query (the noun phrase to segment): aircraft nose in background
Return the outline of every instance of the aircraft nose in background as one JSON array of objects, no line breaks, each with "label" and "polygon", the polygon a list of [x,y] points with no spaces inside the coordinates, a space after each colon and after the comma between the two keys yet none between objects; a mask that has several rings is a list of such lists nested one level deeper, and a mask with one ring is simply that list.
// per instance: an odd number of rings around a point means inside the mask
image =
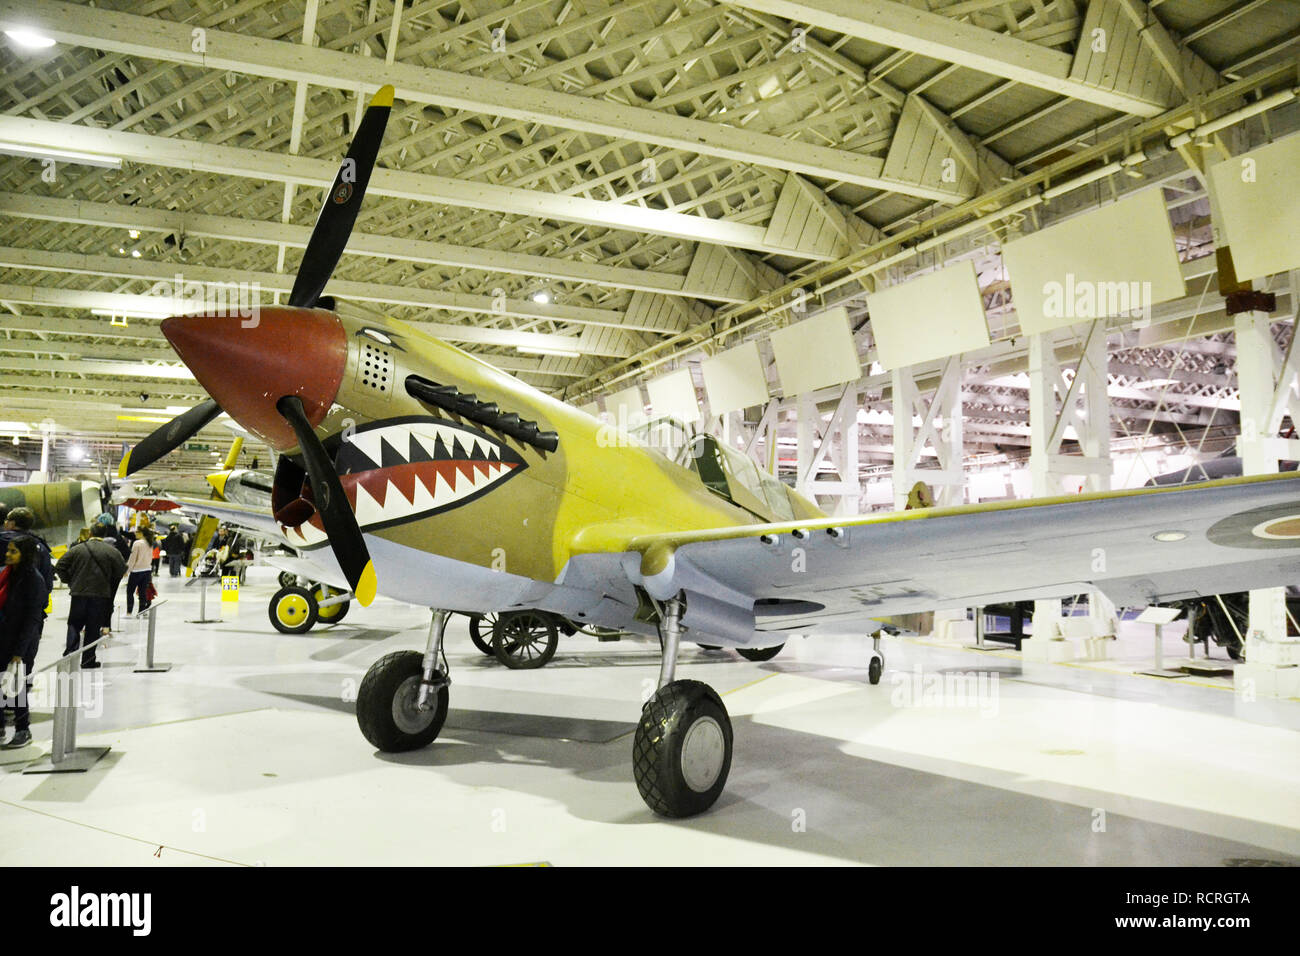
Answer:
[{"label": "aircraft nose in background", "polygon": [[260,308],[256,324],[247,327],[239,316],[203,315],[166,318],[160,325],[164,336],[214,400],[240,424],[281,452],[298,444],[292,428],[275,406],[282,396],[292,395],[300,397],[308,420],[314,428],[324,419],[338,392],[347,362],[347,336],[337,316],[328,310],[269,306]]}]

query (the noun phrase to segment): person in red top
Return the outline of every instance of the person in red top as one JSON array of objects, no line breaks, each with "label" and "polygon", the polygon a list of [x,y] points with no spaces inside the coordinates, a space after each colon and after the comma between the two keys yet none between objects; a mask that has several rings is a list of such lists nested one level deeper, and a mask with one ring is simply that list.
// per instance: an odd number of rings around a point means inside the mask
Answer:
[{"label": "person in red top", "polygon": [[[7,668],[20,661],[25,676],[24,685],[18,689],[16,698],[3,701],[4,706],[12,706],[15,714],[15,737],[4,745],[7,750],[27,746],[31,742],[29,706],[30,678],[41,634],[44,614],[49,592],[38,564],[38,547],[35,539],[25,536],[9,540],[0,574],[0,661]],[[0,706],[0,739],[4,734],[4,710]]]}]

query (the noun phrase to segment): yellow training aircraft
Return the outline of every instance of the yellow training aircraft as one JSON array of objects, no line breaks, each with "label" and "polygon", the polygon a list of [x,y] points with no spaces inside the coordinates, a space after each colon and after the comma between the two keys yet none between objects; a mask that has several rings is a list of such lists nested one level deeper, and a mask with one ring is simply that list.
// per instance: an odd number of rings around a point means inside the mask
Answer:
[{"label": "yellow training aircraft", "polygon": [[[635,734],[633,772],[644,801],[659,815],[687,816],[710,808],[723,789],[731,762],[732,730],[723,702],[707,684],[674,678],[682,638],[755,651],[779,646],[789,632],[875,632],[882,616],[1074,594],[1097,587],[1123,605],[1290,583],[1300,577],[1300,482],[1291,474],[1101,494],[834,519],[707,435],[675,462],[475,358],[399,322],[343,318],[320,296],[342,251],[370,175],[394,93],[388,86],[375,95],[320,215],[287,306],[262,308],[255,326],[237,316],[205,315],[165,319],[162,332],[212,397],[140,443],[123,462],[123,473],[158,459],[223,410],[281,453],[272,492],[273,523],[288,540],[345,580],[363,606],[379,594],[436,609],[427,648],[388,655],[371,666],[360,688],[356,712],[363,735],[382,752],[421,748],[436,739],[447,713],[449,679],[442,644],[448,611],[514,613],[519,643],[528,641],[528,614],[542,612],[574,622],[662,636],[663,653],[658,692],[645,705]],[[884,663],[877,645],[868,674],[877,683]],[[256,515],[226,505],[228,516],[251,523]]]}]

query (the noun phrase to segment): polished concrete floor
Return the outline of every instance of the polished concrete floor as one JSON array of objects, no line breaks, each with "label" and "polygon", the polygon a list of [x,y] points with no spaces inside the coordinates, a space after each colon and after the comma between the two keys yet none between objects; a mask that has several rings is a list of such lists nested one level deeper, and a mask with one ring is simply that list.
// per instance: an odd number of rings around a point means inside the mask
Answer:
[{"label": "polished concrete floor", "polygon": [[[644,806],[631,779],[631,735],[642,698],[658,672],[658,647],[649,642],[562,638],[556,659],[541,671],[509,671],[477,652],[460,617],[450,629],[451,711],[439,740],[425,751],[380,755],[359,735],[351,701],[368,664],[392,650],[424,647],[428,612],[380,600],[370,610],[353,607],[344,623],[300,636],[281,636],[266,619],[274,572],[257,568],[236,605],[224,604],[221,623],[196,624],[197,592],[162,578],[157,658],[175,664],[167,673],[134,673],[145,633],[136,621],[124,621],[83,693],[79,743],[113,748],[87,773],[35,775],[20,771],[50,747],[50,707],[35,708],[36,747],[0,752],[0,864],[129,865],[465,864],[832,864],[1233,865],[1300,862],[1300,700],[1242,702],[1222,680],[1166,681],[1130,673],[1150,664],[1151,632],[1127,625],[1109,662],[1083,665],[1022,664],[1012,650],[977,652],[922,639],[886,639],[887,669],[878,687],[867,682],[867,642],[847,637],[797,640],[771,662],[758,664],[688,646],[678,676],[706,681],[723,693],[736,734],[728,789],[711,812],[683,822],[658,819]],[[61,591],[37,665],[58,657],[67,598]],[[1166,638],[1167,659],[1186,652],[1174,635]]]}]

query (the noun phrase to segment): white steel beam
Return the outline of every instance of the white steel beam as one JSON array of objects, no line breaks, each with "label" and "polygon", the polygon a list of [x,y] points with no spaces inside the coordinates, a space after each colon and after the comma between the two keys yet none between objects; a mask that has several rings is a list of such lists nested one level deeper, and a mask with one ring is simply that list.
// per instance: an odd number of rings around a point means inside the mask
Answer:
[{"label": "white steel beam", "polygon": [[[133,316],[138,315],[161,316],[160,304],[171,301],[159,296],[79,290],[20,285],[0,284],[0,302],[64,308],[107,310],[115,315]],[[577,351],[577,339],[567,336],[425,322],[412,322],[419,328],[438,338],[449,341],[516,348],[520,347],[567,352]]]},{"label": "white steel beam", "polygon": [[806,24],[959,65],[1082,101],[1141,116],[1156,116],[1168,108],[1167,104],[1091,86],[1071,79],[1072,55],[891,0],[730,0],[737,6],[779,16],[798,24]]},{"label": "white steel beam", "polygon": [[[367,192],[390,197],[569,222],[694,241],[705,241],[808,259],[829,260],[830,255],[768,242],[766,227],[633,205],[376,167]],[[294,182],[324,189],[331,185],[337,171],[337,164],[324,160],[174,138],[110,130],[3,115],[0,119],[0,141],[36,149],[67,149],[151,165],[283,183]]]},{"label": "white steel beam", "polygon": [[47,0],[0,0],[0,28],[33,28],[61,42],[210,69],[224,70],[348,90],[393,83],[400,99],[521,120],[676,149],[940,201],[961,198],[955,192],[921,184],[897,182],[882,177],[883,161],[877,157],[806,143],[795,144],[780,137],[597,98],[564,93],[411,64],[383,63],[346,53],[208,29],[203,33],[202,50],[196,52],[192,25]]},{"label": "white steel beam", "polygon": [[[340,299],[482,314],[669,334],[669,330],[623,325],[620,311],[554,304],[425,289],[419,287],[332,279],[326,291]],[[133,279],[150,279],[175,285],[177,281],[226,286],[233,282],[256,283],[263,292],[289,292],[294,277],[276,273],[240,270],[103,255],[88,255],[0,246],[0,266],[72,274],[111,276]],[[516,342],[493,343],[545,348],[545,340],[536,337],[539,333],[517,333],[527,337]],[[576,337],[554,337],[549,345],[571,350],[578,348]],[[621,356],[630,353],[616,350],[594,354]]]},{"label": "white steel beam", "polygon": [[[566,281],[673,295],[684,295],[685,277],[675,274],[497,250],[476,248],[431,241],[353,232],[344,253]],[[50,221],[149,231],[162,231],[170,234],[305,248],[311,234],[312,227],[225,216],[157,209],[141,205],[126,205],[0,192],[0,214]],[[714,298],[706,288],[695,288],[689,293],[691,297]],[[732,297],[723,301],[743,301]]]}]

